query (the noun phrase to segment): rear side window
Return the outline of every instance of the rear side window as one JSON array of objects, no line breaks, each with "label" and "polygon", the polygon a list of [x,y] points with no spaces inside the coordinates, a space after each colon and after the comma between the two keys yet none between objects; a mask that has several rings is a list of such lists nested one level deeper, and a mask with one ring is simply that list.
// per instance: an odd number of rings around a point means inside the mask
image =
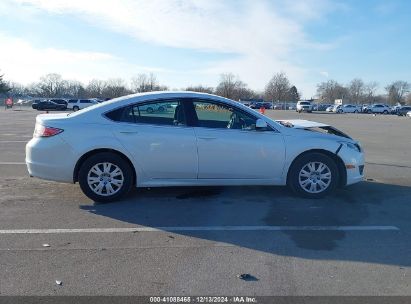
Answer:
[{"label": "rear side window", "polygon": [[105,114],[109,119],[120,122],[149,124],[156,125],[170,125],[172,126],[185,125],[186,123],[182,102],[179,100],[164,100],[160,101],[133,105],[118,109]]},{"label": "rear side window", "polygon": [[67,102],[70,103],[75,103],[78,101],[75,99],[71,99]]},{"label": "rear side window", "polygon": [[80,99],[80,103],[91,103],[91,101],[86,99],[82,99],[81,101]]}]

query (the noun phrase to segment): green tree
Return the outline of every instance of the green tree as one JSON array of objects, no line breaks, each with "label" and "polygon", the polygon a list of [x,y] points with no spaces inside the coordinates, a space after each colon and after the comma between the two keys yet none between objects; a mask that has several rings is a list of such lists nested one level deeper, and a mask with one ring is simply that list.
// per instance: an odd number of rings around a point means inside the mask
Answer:
[{"label": "green tree", "polygon": [[8,93],[7,92],[11,89],[5,81],[4,83],[3,76],[5,75],[0,75],[0,94]]},{"label": "green tree", "polygon": [[292,86],[289,90],[288,92],[287,101],[297,102],[300,98],[300,94],[297,89],[296,86]]}]

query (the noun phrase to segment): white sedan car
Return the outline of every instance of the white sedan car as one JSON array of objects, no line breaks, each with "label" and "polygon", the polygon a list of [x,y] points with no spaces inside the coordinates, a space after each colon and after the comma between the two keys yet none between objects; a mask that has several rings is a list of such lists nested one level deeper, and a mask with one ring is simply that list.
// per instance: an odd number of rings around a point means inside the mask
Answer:
[{"label": "white sedan car", "polygon": [[359,108],[355,105],[350,104],[346,104],[344,105],[340,105],[336,110],[337,113],[357,113],[359,112]]},{"label": "white sedan car", "polygon": [[[29,175],[49,180],[72,183],[79,182],[82,191],[91,199],[97,201],[114,201],[125,195],[133,187],[252,185],[287,185],[297,194],[310,198],[320,198],[330,193],[337,187],[352,184],[363,180],[364,156],[360,145],[344,133],[328,125],[304,120],[286,121],[275,121],[235,101],[208,94],[189,92],[154,92],[127,96],[111,100],[73,113],[45,114],[37,116],[34,135],[26,147],[26,161]],[[147,111],[148,107],[157,108],[159,103],[165,107],[166,111]]]},{"label": "white sedan car", "polygon": [[71,99],[68,101],[67,108],[68,109],[70,109],[74,111],[77,111],[93,105],[98,104],[98,101],[95,99]]}]

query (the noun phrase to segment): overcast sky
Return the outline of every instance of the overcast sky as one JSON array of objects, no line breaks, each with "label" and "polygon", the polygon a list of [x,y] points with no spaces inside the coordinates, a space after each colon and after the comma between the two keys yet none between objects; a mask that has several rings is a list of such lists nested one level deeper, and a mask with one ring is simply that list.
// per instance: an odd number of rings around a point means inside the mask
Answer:
[{"label": "overcast sky", "polygon": [[311,0],[268,1],[258,0],[31,0],[0,0],[0,73],[5,74],[5,79],[26,84],[37,80],[42,75],[53,72],[61,74],[65,78],[86,82],[93,78],[105,79],[121,77],[127,80],[136,74],[150,72],[156,73],[161,83],[168,85],[171,89],[200,84],[216,87],[221,73],[231,72],[237,75],[253,89],[262,90],[267,82],[274,73],[284,71],[306,98],[311,97],[315,92],[317,83],[331,79],[346,83],[356,76],[366,81],[378,81],[381,91],[388,82],[401,79],[411,82],[411,1],[377,0],[345,1]]}]

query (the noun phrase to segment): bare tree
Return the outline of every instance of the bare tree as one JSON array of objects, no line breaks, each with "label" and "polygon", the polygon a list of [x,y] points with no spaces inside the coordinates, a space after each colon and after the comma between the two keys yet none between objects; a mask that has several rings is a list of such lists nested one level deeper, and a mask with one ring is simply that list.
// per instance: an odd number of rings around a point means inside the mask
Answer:
[{"label": "bare tree", "polygon": [[373,103],[375,102],[377,87],[378,89],[378,83],[376,82],[370,82],[366,84],[364,90],[365,97],[364,101],[367,103]]},{"label": "bare tree", "polygon": [[245,95],[249,95],[250,91],[247,89],[247,85],[236,77],[234,74],[230,73],[220,74],[220,82],[215,90],[215,94],[219,95],[223,97],[228,98],[235,100],[238,100],[242,98],[245,99]]},{"label": "bare tree", "polygon": [[348,88],[348,94],[350,101],[357,104],[357,105],[361,103],[365,98],[365,92],[366,88],[364,83],[361,79],[357,78],[354,78],[349,84],[347,90]]},{"label": "bare tree", "polygon": [[65,96],[75,98],[85,98],[87,94],[86,95],[86,91],[82,83],[78,81],[74,80],[67,80],[66,82],[65,93],[62,95]]},{"label": "bare tree", "polygon": [[291,87],[290,82],[284,72],[280,72],[280,73],[275,74],[268,83],[265,88],[265,97],[267,100],[274,101],[286,101],[288,93],[289,93]]},{"label": "bare tree", "polygon": [[385,87],[386,90],[388,94],[388,101],[390,104],[394,104],[398,103],[402,104],[404,103],[404,99],[407,93],[409,93],[411,87],[409,83],[405,81],[396,81]]},{"label": "bare tree", "polygon": [[234,97],[234,93],[238,84],[238,83],[234,74],[230,73],[225,73],[227,74],[221,74],[220,77],[220,83],[217,85],[215,94],[228,98],[232,98]]},{"label": "bare tree", "polygon": [[317,85],[317,93],[321,101],[332,103],[337,99],[342,99],[347,98],[348,94],[348,90],[343,86],[337,82],[333,80],[328,80],[327,82],[323,82]]},{"label": "bare tree", "polygon": [[52,73],[41,77],[38,86],[41,95],[45,97],[59,97],[64,93],[64,89],[66,85],[66,81],[62,79],[61,75],[53,73]]},{"label": "bare tree", "polygon": [[123,79],[119,78],[108,79],[102,93],[106,98],[114,98],[130,94],[131,92],[127,87],[125,82]]},{"label": "bare tree", "polygon": [[186,91],[199,92],[212,94],[214,91],[215,90],[211,87],[207,87],[200,85],[196,85],[198,86],[190,86],[184,89]]},{"label": "bare tree", "polygon": [[100,80],[96,79],[92,79],[88,84],[86,88],[86,93],[87,97],[94,98],[104,98],[105,96],[103,94],[106,85],[105,81]]},{"label": "bare tree", "polygon": [[10,95],[14,97],[21,97],[27,95],[28,92],[27,87],[19,83],[15,82],[9,82],[8,81],[7,86],[9,89]]},{"label": "bare tree", "polygon": [[151,73],[149,74],[139,74],[131,79],[131,87],[132,91],[136,93],[149,92],[154,91],[167,90],[167,87],[165,86],[160,85],[155,74]]}]

